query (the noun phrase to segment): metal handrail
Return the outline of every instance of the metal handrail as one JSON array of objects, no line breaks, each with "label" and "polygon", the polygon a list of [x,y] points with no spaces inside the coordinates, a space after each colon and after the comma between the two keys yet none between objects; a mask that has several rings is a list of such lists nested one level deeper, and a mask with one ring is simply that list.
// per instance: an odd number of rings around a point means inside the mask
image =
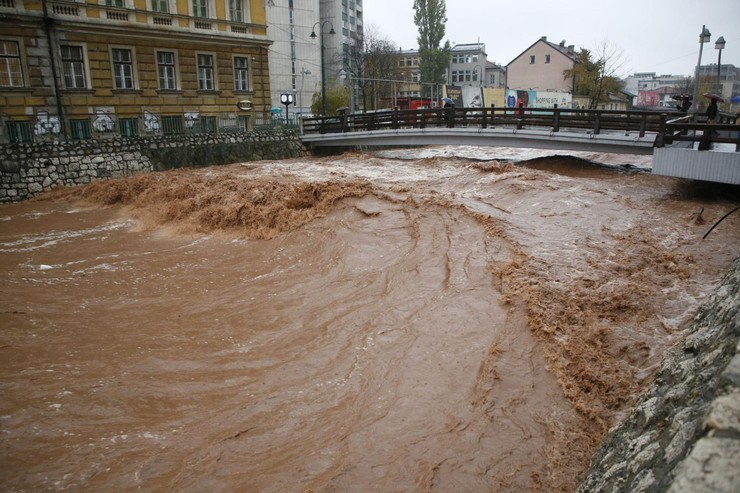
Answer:
[{"label": "metal handrail", "polygon": [[[543,128],[555,133],[565,129],[581,131],[596,135],[606,132],[634,133],[644,138],[648,133],[655,134],[654,147],[663,147],[677,141],[707,141],[740,144],[737,134],[740,129],[738,124],[712,124],[693,122],[694,116],[685,115],[669,120],[666,112],[632,110],[628,111],[557,108],[492,107],[482,108],[434,108],[410,110],[391,110],[326,117],[306,118],[302,120],[302,134],[367,131],[394,129],[443,127],[448,128],[471,127],[485,128],[502,127],[512,127],[519,130],[527,128]],[[717,136],[716,132],[726,132]]]}]

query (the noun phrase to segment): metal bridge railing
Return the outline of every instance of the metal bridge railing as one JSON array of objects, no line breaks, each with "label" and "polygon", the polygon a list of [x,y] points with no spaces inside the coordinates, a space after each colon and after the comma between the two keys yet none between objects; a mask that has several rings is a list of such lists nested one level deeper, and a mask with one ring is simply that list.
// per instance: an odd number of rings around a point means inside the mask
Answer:
[{"label": "metal bridge railing", "polygon": [[727,124],[709,125],[705,123],[684,123],[683,118],[668,120],[669,113],[650,111],[622,111],[555,108],[458,108],[453,107],[409,110],[390,110],[302,119],[302,134],[371,131],[385,129],[404,129],[437,127],[452,128],[487,128],[546,129],[553,133],[564,130],[596,134],[619,132],[626,135],[635,133],[641,137],[651,134],[655,135],[654,147],[662,147],[678,140],[684,140],[740,143],[737,134],[740,126]]}]

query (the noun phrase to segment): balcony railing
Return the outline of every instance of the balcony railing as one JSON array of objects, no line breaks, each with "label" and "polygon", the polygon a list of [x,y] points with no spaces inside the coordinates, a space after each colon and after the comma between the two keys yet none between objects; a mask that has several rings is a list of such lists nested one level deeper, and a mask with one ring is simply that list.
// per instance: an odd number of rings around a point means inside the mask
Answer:
[{"label": "balcony railing", "polygon": [[[92,20],[104,19],[109,22],[130,24],[141,24],[157,26],[167,26],[174,30],[195,30],[214,31],[227,36],[238,36],[261,35],[267,29],[265,25],[259,24],[238,22],[222,19],[197,17],[175,13],[153,11],[133,8],[114,8],[109,6],[78,2],[73,0],[51,0],[50,5],[50,12],[53,16],[66,17],[88,18]],[[15,8],[15,0],[0,0],[0,8]],[[187,27],[181,27],[179,20],[187,19]],[[146,18],[146,22],[140,21],[139,18]]]},{"label": "balcony railing", "polygon": [[[78,5],[72,4],[67,4],[53,3],[52,6],[52,13],[56,15],[67,16],[79,17],[81,9]],[[84,8],[83,11],[84,14]]]}]

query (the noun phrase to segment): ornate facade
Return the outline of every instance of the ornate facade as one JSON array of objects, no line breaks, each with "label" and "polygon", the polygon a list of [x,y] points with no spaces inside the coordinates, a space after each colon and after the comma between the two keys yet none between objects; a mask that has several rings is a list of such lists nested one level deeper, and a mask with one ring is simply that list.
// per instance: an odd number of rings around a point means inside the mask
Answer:
[{"label": "ornate facade", "polygon": [[269,115],[270,101],[267,28],[263,1],[248,0],[0,0],[0,142],[38,141],[52,139],[77,139],[219,131],[243,130],[251,126],[254,120]]}]

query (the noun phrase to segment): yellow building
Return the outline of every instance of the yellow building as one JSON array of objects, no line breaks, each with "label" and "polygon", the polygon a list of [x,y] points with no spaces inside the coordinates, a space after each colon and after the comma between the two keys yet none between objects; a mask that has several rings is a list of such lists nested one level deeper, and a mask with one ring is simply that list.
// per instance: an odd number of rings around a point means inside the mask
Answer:
[{"label": "yellow building", "polygon": [[264,2],[256,0],[0,0],[0,142],[37,141],[51,139],[75,139],[241,130],[248,128],[254,119],[269,115],[268,42]]}]

